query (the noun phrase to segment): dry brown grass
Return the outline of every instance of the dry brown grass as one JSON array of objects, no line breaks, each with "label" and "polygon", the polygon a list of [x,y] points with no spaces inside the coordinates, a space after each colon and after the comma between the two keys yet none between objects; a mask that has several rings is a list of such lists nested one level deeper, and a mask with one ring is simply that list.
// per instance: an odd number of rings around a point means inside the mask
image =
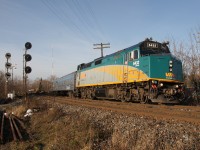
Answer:
[{"label": "dry brown grass", "polygon": [[85,118],[81,118],[78,113],[66,114],[60,109],[58,108],[51,108],[47,110],[37,113],[37,115],[33,115],[31,119],[31,124],[30,129],[32,140],[33,145],[28,147],[34,149],[35,145],[36,144],[40,143],[40,144],[44,145],[44,149],[57,149],[61,150],[74,149],[92,149],[96,145],[93,143],[97,143],[102,136],[103,138],[103,132],[99,132],[99,129],[93,125],[90,124],[90,122],[87,117]]},{"label": "dry brown grass", "polygon": [[[75,111],[70,111],[64,112],[63,109],[56,107],[52,107],[47,103],[40,100],[35,100],[37,101],[32,101],[31,108],[39,108],[39,111],[34,113],[34,115],[30,118],[28,126],[28,130],[30,134],[30,140],[23,142],[13,142],[5,145],[4,149],[1,146],[1,150],[13,149],[20,150],[22,149],[29,150],[81,150],[79,149],[86,150],[107,149],[114,150],[149,149],[149,150],[158,149],[191,149],[193,144],[193,149],[198,149],[199,144],[198,139],[199,134],[196,134],[192,139],[197,139],[197,141],[188,141],[189,145],[187,145],[179,139],[183,138],[184,133],[179,133],[178,131],[174,130],[169,131],[165,128],[161,131],[159,127],[157,129],[154,125],[141,129],[137,128],[130,130],[118,130],[117,125],[111,130],[106,129],[100,122],[96,122],[86,115],[85,116],[81,115],[81,112]],[[23,106],[19,106],[15,109],[15,113],[21,115],[25,110]]]},{"label": "dry brown grass", "polygon": [[24,115],[26,111],[26,107],[22,105],[15,107],[12,109],[12,112],[17,116],[23,116]]}]

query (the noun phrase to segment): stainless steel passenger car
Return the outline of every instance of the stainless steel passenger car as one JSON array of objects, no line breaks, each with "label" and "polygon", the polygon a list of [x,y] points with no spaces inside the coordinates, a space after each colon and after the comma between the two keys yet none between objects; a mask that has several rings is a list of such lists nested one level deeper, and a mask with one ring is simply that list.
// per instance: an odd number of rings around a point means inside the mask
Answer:
[{"label": "stainless steel passenger car", "polygon": [[73,93],[75,89],[75,84],[76,72],[77,71],[73,72],[60,78],[55,79],[55,81],[53,83],[53,92],[57,94],[62,95],[72,96]]}]

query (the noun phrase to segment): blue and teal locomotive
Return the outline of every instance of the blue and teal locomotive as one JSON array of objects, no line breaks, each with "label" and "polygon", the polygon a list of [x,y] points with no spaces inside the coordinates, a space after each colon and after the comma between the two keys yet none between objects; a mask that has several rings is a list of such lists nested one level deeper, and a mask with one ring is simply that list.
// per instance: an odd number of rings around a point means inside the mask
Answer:
[{"label": "blue and teal locomotive", "polygon": [[[156,41],[152,41],[151,39],[147,39],[137,44],[132,46],[121,50],[107,56],[98,58],[91,62],[78,65],[76,72],[72,73],[75,75],[70,79],[74,84],[73,89],[68,90],[64,90],[65,92],[78,97],[83,98],[95,98],[114,99],[124,101],[129,101],[145,103],[151,102],[160,103],[178,103],[182,100],[184,96],[183,91],[183,81],[182,64],[180,60],[173,56],[170,52],[167,42],[160,43]],[[56,81],[54,83],[56,86]],[[69,85],[65,85],[66,87]]]}]

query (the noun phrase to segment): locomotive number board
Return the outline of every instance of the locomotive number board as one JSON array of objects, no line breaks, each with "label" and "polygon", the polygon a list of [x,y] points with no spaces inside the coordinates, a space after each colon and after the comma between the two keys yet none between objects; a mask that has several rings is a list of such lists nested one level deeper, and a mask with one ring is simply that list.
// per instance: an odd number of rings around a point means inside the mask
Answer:
[{"label": "locomotive number board", "polygon": [[147,42],[147,46],[146,44],[147,48],[158,48],[158,43]]}]

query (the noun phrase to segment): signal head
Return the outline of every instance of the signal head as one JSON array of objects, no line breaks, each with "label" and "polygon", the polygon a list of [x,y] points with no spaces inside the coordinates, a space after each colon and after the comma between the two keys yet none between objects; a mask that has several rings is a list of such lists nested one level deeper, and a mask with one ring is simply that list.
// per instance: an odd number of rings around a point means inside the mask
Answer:
[{"label": "signal head", "polygon": [[8,60],[11,56],[11,53],[6,53],[5,56]]},{"label": "signal head", "polygon": [[6,74],[5,72],[5,77],[8,79],[11,75],[8,71]]},{"label": "signal head", "polygon": [[8,68],[9,68],[13,65],[11,63],[7,62],[6,64],[5,62],[5,67]]},{"label": "signal head", "polygon": [[32,60],[32,56],[30,54],[26,54],[25,57],[25,61],[27,62]]},{"label": "signal head", "polygon": [[32,44],[30,42],[26,42],[25,45],[26,50],[31,49],[32,48]]},{"label": "signal head", "polygon": [[25,67],[25,73],[27,74],[31,73],[32,70],[30,66],[26,66],[28,67]]}]

